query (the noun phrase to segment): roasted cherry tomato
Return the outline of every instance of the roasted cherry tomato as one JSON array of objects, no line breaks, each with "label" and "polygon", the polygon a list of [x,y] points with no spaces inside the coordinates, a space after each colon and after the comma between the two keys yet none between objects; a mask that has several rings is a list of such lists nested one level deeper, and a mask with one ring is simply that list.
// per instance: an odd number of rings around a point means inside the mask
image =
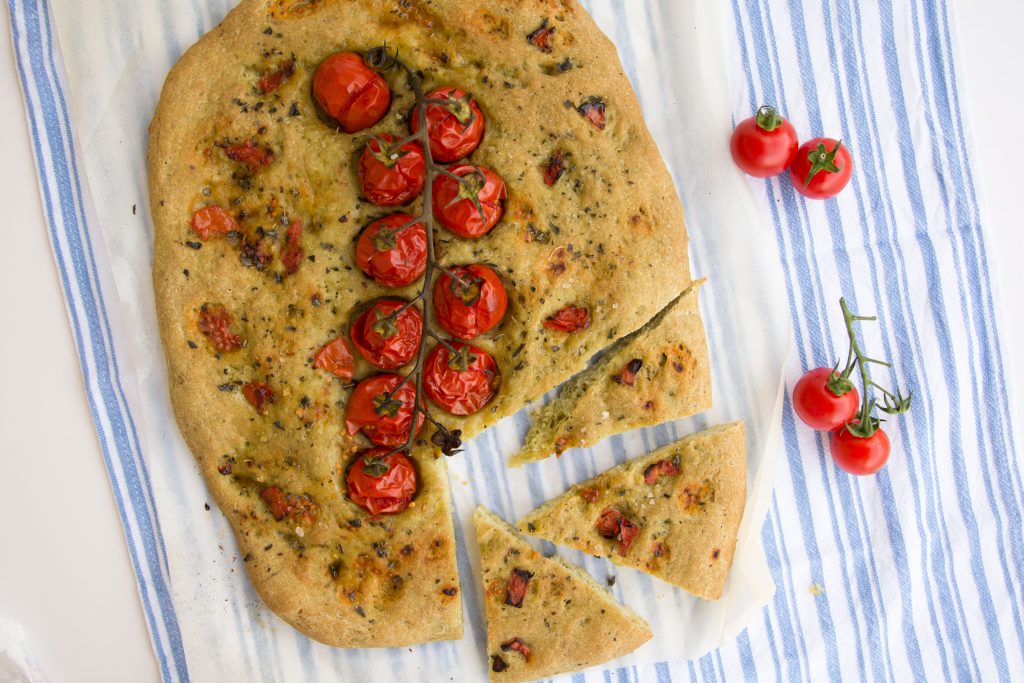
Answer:
[{"label": "roasted cherry tomato", "polygon": [[448,170],[461,178],[460,182],[447,175],[441,175],[435,180],[432,189],[433,212],[439,223],[452,232],[463,237],[476,238],[483,236],[495,226],[503,214],[503,201],[507,195],[505,184],[499,176],[489,169],[464,163]]},{"label": "roasted cherry tomato", "polygon": [[349,499],[372,514],[393,514],[401,512],[407,508],[417,490],[417,478],[414,464],[405,452],[397,452],[388,454],[390,449],[383,446],[363,451],[357,454],[348,471],[346,478]]},{"label": "roasted cherry tomato", "polygon": [[218,205],[209,205],[196,210],[191,218],[190,225],[193,231],[204,241],[216,237],[225,235],[229,233],[238,231],[238,226],[234,218],[226,211]]},{"label": "roasted cherry tomato", "polygon": [[[479,145],[485,131],[485,119],[475,100],[463,90],[451,87],[445,87],[432,91],[427,96],[428,100],[438,100],[427,104],[426,111],[427,128],[431,154],[434,160],[443,163],[450,163],[467,156]],[[415,134],[419,129],[419,108],[415,107],[410,115],[410,131]]]},{"label": "roasted cherry tomato", "polygon": [[198,324],[199,329],[207,338],[217,352],[224,353],[242,349],[245,345],[245,341],[233,331],[234,327],[234,320],[232,314],[221,304],[203,304],[200,309]]},{"label": "roasted cherry tomato", "polygon": [[354,358],[344,337],[339,336],[320,349],[314,358],[314,367],[328,371],[346,382],[352,379],[355,367]]},{"label": "roasted cherry tomato", "polygon": [[301,263],[305,253],[299,242],[302,232],[302,225],[300,221],[294,219],[288,229],[286,235],[286,242],[280,252],[280,259],[284,267],[284,271],[286,275],[291,275],[297,272],[298,268]]},{"label": "roasted cherry tomato", "polygon": [[798,142],[796,131],[790,123],[779,115],[773,107],[765,105],[761,107],[755,116],[745,119],[738,124],[731,137],[731,152],[734,160],[741,170],[750,175],[761,178],[773,177],[781,173],[791,165],[797,152]]},{"label": "roasted cherry tomato", "polygon": [[422,191],[425,184],[426,171],[424,155],[418,143],[409,142],[396,149],[392,144],[395,140],[390,134],[382,133],[381,135],[370,139],[365,148],[359,163],[359,174],[364,196],[372,203],[385,206],[392,206],[404,204],[412,200]]},{"label": "roasted cherry tomato", "polygon": [[381,285],[388,287],[403,287],[420,278],[425,273],[427,258],[426,232],[423,224],[408,214],[396,213],[371,222],[359,236],[356,247],[356,261],[362,271]]},{"label": "roasted cherry tomato", "polygon": [[433,302],[438,324],[451,335],[467,341],[487,332],[499,324],[507,308],[507,292],[499,276],[490,267],[480,264],[474,264],[469,266],[451,268],[438,279],[434,287]]},{"label": "roasted cherry tomato", "polygon": [[[840,428],[853,420],[859,405],[859,394],[849,381],[842,382],[839,373],[830,368],[816,368],[804,374],[794,387],[792,400],[795,411],[802,421],[814,429],[822,431],[829,431]],[[848,389],[840,395],[835,392]]]},{"label": "roasted cherry tomato", "polygon": [[275,402],[275,393],[268,383],[261,382],[249,382],[242,387],[242,391],[245,398],[258,412],[263,413],[267,405]]},{"label": "roasted cherry tomato", "polygon": [[867,475],[875,473],[884,466],[888,459],[890,451],[890,443],[887,435],[880,427],[869,437],[858,437],[844,427],[832,432],[830,436],[830,451],[834,460],[839,467],[847,472],[857,475]]},{"label": "roasted cherry tomato", "polygon": [[276,70],[265,73],[257,82],[257,88],[264,94],[269,94],[276,90],[287,80],[294,74],[294,61],[290,59],[281,62],[278,66]]},{"label": "roasted cherry tomato", "polygon": [[849,150],[842,142],[827,138],[816,138],[803,143],[798,149],[790,170],[791,181],[798,192],[809,198],[816,199],[831,198],[840,192],[849,182],[852,172],[853,164]]},{"label": "roasted cherry tomato", "polygon": [[546,328],[563,332],[572,333],[589,328],[591,319],[587,308],[574,305],[567,305],[544,320],[541,324]]},{"label": "roasted cherry tomato", "polygon": [[440,344],[430,351],[426,359],[423,379],[425,391],[430,399],[452,414],[462,416],[473,414],[490,402],[496,394],[501,382],[501,376],[496,363],[491,355],[478,347],[454,341],[447,343],[454,349],[454,353],[444,344]]},{"label": "roasted cherry tomato", "polygon": [[[413,380],[404,381],[402,376],[395,374],[381,374],[366,379],[358,384],[349,400],[346,413],[346,425],[349,435],[361,431],[373,444],[395,448],[407,442],[412,424],[415,398],[415,385]],[[421,430],[424,419],[422,414],[417,413],[416,434]],[[401,387],[394,391],[401,382]]]},{"label": "roasted cherry tomato", "polygon": [[361,56],[350,52],[342,52],[329,55],[314,72],[312,90],[314,99],[329,116],[337,121],[342,130],[347,133],[354,133],[374,125],[386,114],[391,100],[390,88],[380,75],[365,64]]},{"label": "roasted cherry tomato", "polygon": [[370,308],[356,318],[352,325],[350,335],[357,350],[369,363],[381,369],[392,370],[402,367],[411,361],[418,351],[423,329],[422,316],[418,308],[414,306],[406,306],[408,302],[398,299],[382,299],[373,303]]},{"label": "roasted cherry tomato", "polygon": [[255,174],[272,163],[274,159],[273,151],[267,147],[256,145],[251,140],[243,143],[231,144],[223,144],[224,153],[231,160],[247,167],[251,174]]}]

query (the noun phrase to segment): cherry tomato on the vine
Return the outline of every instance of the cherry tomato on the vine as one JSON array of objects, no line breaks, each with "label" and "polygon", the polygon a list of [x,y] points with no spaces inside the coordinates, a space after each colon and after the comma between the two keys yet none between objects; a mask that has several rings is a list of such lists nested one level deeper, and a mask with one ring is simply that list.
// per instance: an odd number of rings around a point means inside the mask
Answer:
[{"label": "cherry tomato on the vine", "polygon": [[376,301],[353,322],[350,333],[353,344],[366,361],[380,369],[393,370],[402,367],[411,361],[417,353],[423,331],[422,316],[419,309],[400,299],[382,299]]},{"label": "cherry tomato on the vine", "polygon": [[[403,382],[404,378],[397,374],[382,374],[365,379],[358,384],[350,397],[346,412],[346,427],[350,436],[360,431],[374,444],[393,448],[406,444],[412,425],[415,396],[415,383],[411,379]],[[416,434],[422,427],[425,418],[417,412]],[[400,382],[401,387],[396,390]]]},{"label": "cherry tomato on the vine", "polygon": [[778,114],[774,108],[769,106],[761,106],[756,115],[739,122],[732,135],[730,144],[732,156],[739,168],[749,175],[761,178],[773,177],[783,172],[793,161],[797,152],[798,144],[797,134],[792,124]]},{"label": "cherry tomato on the vine", "polygon": [[387,112],[391,98],[390,88],[381,76],[365,64],[361,55],[349,52],[340,52],[328,56],[317,68],[313,77],[312,91],[314,99],[329,116],[337,121],[343,131],[351,134],[367,128],[378,122]]},{"label": "cherry tomato on the vine", "polygon": [[346,382],[352,379],[355,368],[354,358],[344,337],[340,335],[320,349],[314,357],[314,367],[328,371]]},{"label": "cherry tomato on the vine", "polygon": [[448,343],[456,353],[441,343],[429,352],[425,362],[424,377],[424,389],[430,399],[452,414],[462,416],[473,414],[490,402],[496,394],[501,382],[501,376],[494,358],[484,350],[472,345],[453,341]]},{"label": "cherry tomato on the vine", "polygon": [[390,449],[382,447],[365,450],[357,454],[347,472],[346,481],[349,499],[372,514],[393,514],[401,512],[406,509],[417,490],[417,478],[414,464],[405,452],[388,453]]},{"label": "cherry tomato on the vine", "polygon": [[[434,160],[441,163],[450,163],[467,156],[479,145],[485,131],[485,119],[475,100],[465,91],[452,87],[443,87],[426,94],[428,99],[445,101],[441,103],[428,103],[426,109],[426,120],[431,154]],[[415,106],[410,115],[410,131],[415,134],[419,129],[419,108]]]},{"label": "cherry tomato on the vine", "polygon": [[794,409],[800,419],[815,430],[826,431],[839,429],[854,419],[860,402],[858,390],[847,382],[849,390],[839,396],[829,385],[829,380],[833,377],[833,386],[839,382],[839,373],[830,368],[822,368],[812,369],[804,374],[794,387],[792,400]]},{"label": "cherry tomato on the vine", "polygon": [[798,149],[790,169],[791,180],[796,190],[808,198],[817,199],[826,199],[836,196],[848,183],[852,173],[853,163],[849,150],[842,142],[829,138],[815,138],[802,144]]},{"label": "cherry tomato on the vine", "polygon": [[360,270],[380,284],[387,287],[402,287],[412,283],[423,275],[426,269],[427,253],[426,231],[423,224],[407,213],[397,213],[372,221],[360,234],[356,247],[356,260]]},{"label": "cherry tomato on the vine", "polygon": [[501,278],[490,267],[480,264],[475,264],[463,267],[452,267],[437,280],[433,293],[433,301],[438,323],[447,332],[460,339],[468,341],[491,330],[501,322],[507,308],[507,293]]},{"label": "cherry tomato on the vine", "polygon": [[830,433],[830,451],[834,460],[839,467],[847,472],[857,475],[868,475],[876,472],[883,467],[888,459],[890,451],[890,442],[885,432],[880,428],[867,437],[861,437],[854,434],[844,427]]},{"label": "cherry tomato on the vine", "polygon": [[460,178],[460,182],[447,175],[441,175],[435,180],[432,189],[433,212],[439,223],[451,232],[466,238],[478,238],[489,232],[499,222],[504,210],[502,202],[507,196],[505,184],[497,174],[486,168],[463,163],[448,170]]},{"label": "cherry tomato on the vine", "polygon": [[383,133],[368,141],[359,163],[359,175],[364,196],[375,205],[392,206],[404,204],[415,198],[424,189],[426,174],[425,158],[419,144],[415,142],[409,142],[396,149],[393,144],[394,138],[389,134]]}]

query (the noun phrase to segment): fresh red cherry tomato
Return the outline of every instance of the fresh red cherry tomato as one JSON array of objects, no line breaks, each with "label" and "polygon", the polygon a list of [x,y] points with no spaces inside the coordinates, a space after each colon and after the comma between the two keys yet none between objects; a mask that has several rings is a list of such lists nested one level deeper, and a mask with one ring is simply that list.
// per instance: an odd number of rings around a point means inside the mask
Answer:
[{"label": "fresh red cherry tomato", "polygon": [[890,442],[885,432],[880,427],[869,437],[858,437],[845,428],[831,432],[830,439],[830,451],[834,460],[839,467],[847,472],[857,475],[867,475],[875,473],[884,466],[888,459],[890,451]]},{"label": "fresh red cherry tomato", "polygon": [[[843,387],[837,385],[839,373],[830,368],[816,368],[804,374],[794,387],[792,400],[795,411],[802,421],[814,429],[822,431],[831,431],[842,427],[853,420],[859,405],[859,394],[856,388],[849,386],[849,390],[840,395],[835,392]],[[830,378],[833,378],[832,386],[828,386]]]},{"label": "fresh red cherry tomato", "polygon": [[798,144],[797,134],[793,126],[776,112],[774,108],[766,105],[761,107],[755,116],[745,119],[738,124],[731,137],[731,152],[734,160],[741,170],[750,175],[761,178],[773,177],[783,172],[792,163],[797,152]]},{"label": "fresh red cherry tomato", "polygon": [[507,308],[507,292],[499,276],[490,267],[480,264],[474,264],[469,266],[449,268],[450,273],[443,273],[434,286],[433,301],[438,324],[446,331],[457,338],[468,341],[491,330],[501,322]]},{"label": "fresh red cherry tomato", "polygon": [[402,287],[412,283],[423,275],[426,269],[427,253],[426,233],[423,224],[408,214],[396,213],[371,222],[359,236],[356,247],[356,261],[361,270],[378,283],[387,287]]},{"label": "fresh red cherry tomato", "polygon": [[354,358],[344,337],[339,336],[320,349],[314,358],[314,367],[328,371],[346,382],[352,379],[355,368]]},{"label": "fresh red cherry tomato", "polygon": [[373,303],[371,307],[355,319],[352,325],[350,335],[357,350],[369,363],[381,369],[392,370],[402,367],[411,361],[418,351],[423,329],[422,316],[418,308],[414,306],[406,306],[408,302],[398,299],[382,299]]},{"label": "fresh red cherry tomato", "polygon": [[348,471],[346,478],[349,499],[372,514],[393,514],[401,512],[407,508],[417,490],[417,478],[414,464],[405,452],[388,453],[390,449],[385,447],[379,447],[366,450],[357,454]]},{"label": "fresh red cherry tomato", "polygon": [[496,394],[501,382],[501,376],[494,358],[490,354],[476,346],[458,342],[449,342],[455,353],[449,350],[444,344],[440,344],[430,351],[426,359],[423,379],[425,391],[429,398],[450,413],[461,416],[473,414],[490,402]]},{"label": "fresh red cherry tomato", "polygon": [[226,211],[218,205],[209,205],[196,210],[191,218],[190,225],[193,231],[204,241],[233,232],[238,232],[238,226],[234,218]]},{"label": "fresh red cherry tomato", "polygon": [[364,196],[372,203],[385,206],[392,206],[404,204],[415,198],[424,188],[426,175],[425,158],[418,143],[409,142],[396,149],[392,144],[395,139],[389,134],[383,133],[378,136],[370,139],[365,148],[359,163],[359,174]]},{"label": "fresh red cherry tomato", "polygon": [[337,121],[343,131],[351,134],[367,128],[378,122],[387,112],[391,98],[390,88],[380,75],[366,65],[360,55],[349,52],[341,52],[330,55],[318,66],[314,74],[312,89],[314,99],[329,116]]},{"label": "fresh red cherry tomato", "polygon": [[[346,413],[346,427],[350,436],[360,431],[374,444],[394,448],[406,443],[412,426],[415,397],[415,385],[413,380],[403,381],[403,376],[396,374],[381,374],[366,379],[358,384],[349,400]],[[424,420],[423,415],[417,412],[416,433],[421,430]],[[400,382],[401,387],[396,390]]]},{"label": "fresh red cherry tomato", "polygon": [[848,184],[852,173],[853,165],[849,150],[842,142],[829,138],[815,138],[802,144],[797,151],[796,156],[790,168],[790,178],[797,191],[810,199],[824,199],[834,197]]},{"label": "fresh red cherry tomato", "polygon": [[502,202],[507,196],[505,184],[499,176],[489,169],[464,163],[448,170],[461,178],[460,182],[447,175],[441,175],[435,180],[432,190],[433,212],[439,223],[453,233],[468,238],[478,238],[490,231],[500,219],[504,210]]},{"label": "fresh red cherry tomato", "polygon": [[[475,100],[465,91],[452,87],[445,87],[433,91],[426,95],[428,99],[444,101],[441,103],[429,103],[426,108],[426,120],[431,153],[434,160],[441,163],[450,163],[467,156],[479,145],[485,131],[485,119]],[[419,128],[419,108],[415,107],[410,116],[410,131],[415,134]]]}]

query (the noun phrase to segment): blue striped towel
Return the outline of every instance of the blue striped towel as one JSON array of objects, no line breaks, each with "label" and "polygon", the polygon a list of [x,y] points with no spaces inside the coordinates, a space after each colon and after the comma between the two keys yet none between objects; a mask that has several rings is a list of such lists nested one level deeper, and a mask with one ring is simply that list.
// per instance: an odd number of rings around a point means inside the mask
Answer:
[{"label": "blue striped towel", "polygon": [[[711,346],[753,351],[755,362],[722,358],[716,368],[716,402],[727,404],[710,421],[742,415],[755,425],[751,467],[776,484],[759,537],[776,590],[768,605],[745,613],[742,631],[699,659],[647,662],[574,676],[572,681],[697,680],[1024,680],[1024,537],[1020,531],[1024,497],[986,251],[982,212],[970,167],[971,142],[958,92],[954,27],[945,0],[749,0],[635,1],[627,6],[595,0],[585,3],[616,43],[677,180],[692,220],[695,273],[711,273],[709,335]],[[164,19],[118,33],[107,20],[64,0],[8,0],[13,38],[51,240],[94,421],[116,498],[162,676],[166,680],[213,680],[213,670],[259,680],[365,679],[373,654],[327,650],[273,623],[237,570],[226,521],[201,510],[206,495],[172,422],[139,418],[168,404],[159,360],[153,361],[154,318],[148,293],[151,228],[145,220],[145,176],[122,177],[90,159],[139,157],[149,112],[117,105],[116,90],[96,76],[88,107],[73,107],[83,56],[114,50],[128,85],[152,99],[175,55],[226,12],[232,0],[176,2],[173,20],[158,8],[123,7],[124,13],[153,11]],[[710,224],[700,208],[713,189],[678,160],[689,119],[666,125],[665,108],[700,108],[669,96],[687,44],[677,32],[681,5],[720,9],[730,57],[732,116],[739,121],[764,102],[777,104],[805,138],[820,134],[844,138],[857,164],[852,183],[836,201],[807,203],[785,181],[737,181],[755,193],[768,223],[734,226]],[[797,424],[788,393],[804,368],[831,363],[846,349],[837,303],[843,294],[858,312],[879,314],[883,323],[862,328],[868,348],[895,361],[886,381],[916,391],[915,408],[890,426],[894,457],[877,477],[853,479],[831,465],[825,440]],[[742,285],[713,283],[731,229],[752,231],[746,246],[768,282],[780,268],[785,290],[753,327],[729,327]],[[752,382],[735,389],[724,379],[755,371],[765,347],[785,349],[789,339],[772,307],[788,308],[794,345],[787,361],[780,425]],[[705,422],[700,419],[616,440],[558,477],[537,499],[606,464],[655,446]],[[449,644],[426,648],[410,669],[398,652],[388,673],[397,680],[446,678],[468,665]],[[211,612],[239,638],[218,640],[213,658],[189,625]],[[510,450],[494,436],[493,442],[474,446],[452,473],[458,499],[461,477],[473,479],[486,450]],[[487,501],[510,518],[526,510],[499,494]],[[778,468],[764,422],[775,422],[783,437]],[[70,6],[75,30],[59,33],[53,13]],[[228,548],[195,564],[182,554],[220,544]],[[680,642],[701,639],[693,630],[668,634]],[[467,558],[459,557],[465,581],[471,576]],[[728,165],[723,137],[721,158],[706,164]],[[478,647],[479,629],[467,636]]]}]

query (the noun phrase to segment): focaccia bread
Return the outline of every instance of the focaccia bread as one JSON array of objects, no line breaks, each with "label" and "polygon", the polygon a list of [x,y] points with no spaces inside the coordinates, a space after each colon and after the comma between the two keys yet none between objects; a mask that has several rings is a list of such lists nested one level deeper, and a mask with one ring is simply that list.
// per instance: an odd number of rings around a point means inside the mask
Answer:
[{"label": "focaccia bread", "polygon": [[[354,241],[367,223],[390,212],[360,195],[359,158],[371,134],[405,136],[414,96],[398,69],[383,73],[392,94],[387,114],[371,129],[348,135],[319,110],[311,95],[312,74],[325,58],[340,51],[363,53],[385,44],[421,76],[425,89],[451,85],[472,93],[487,120],[486,134],[469,160],[498,172],[508,186],[503,218],[489,234],[473,241],[439,229],[434,242],[442,265],[490,263],[508,290],[508,311],[500,326],[472,342],[494,356],[501,382],[492,401],[472,416],[455,418],[431,403],[433,416],[467,438],[526,405],[582,369],[597,350],[638,328],[676,297],[690,281],[681,206],[612,45],[574,0],[485,0],[469,6],[455,0],[245,0],[183,56],[167,78],[149,133],[150,202],[155,228],[154,285],[176,419],[215,500],[232,524],[249,577],[268,607],[312,638],[337,646],[396,646],[462,636],[462,618],[450,497],[444,463],[430,443],[429,424],[410,455],[417,478],[411,504],[399,513],[370,514],[350,498],[345,478],[369,443],[346,427],[345,414],[354,387],[319,367],[315,358],[327,341],[348,335],[353,316],[381,295],[416,296],[419,284],[388,290],[364,275],[355,264]],[[568,305],[584,308],[589,324],[572,331],[552,329],[544,323]],[[195,215],[205,209],[236,228],[209,239],[197,234]],[[353,380],[364,380],[377,372],[357,357]],[[422,197],[402,208],[418,214]]]},{"label": "focaccia bread", "polygon": [[610,346],[596,362],[561,387],[556,398],[536,411],[522,449],[508,460],[513,467],[554,455],[560,456],[569,449],[591,446],[608,437],[642,427],[660,424],[703,412],[712,406],[711,372],[706,339],[698,298],[702,280],[693,284],[645,326]]},{"label": "focaccia bread", "polygon": [[646,622],[630,609],[617,603],[607,589],[599,585],[587,572],[556,557],[546,558],[532,548],[516,530],[488,510],[478,507],[474,517],[480,556],[485,614],[487,621],[487,657],[492,681],[513,683],[544,678],[588,668],[628,654],[651,638],[652,634]]},{"label": "focaccia bread", "polygon": [[615,563],[643,571],[705,599],[719,599],[724,589],[732,563],[746,499],[746,452],[743,422],[736,422],[709,429],[608,470],[540,506],[517,523],[519,529],[531,535],[611,560]]}]

